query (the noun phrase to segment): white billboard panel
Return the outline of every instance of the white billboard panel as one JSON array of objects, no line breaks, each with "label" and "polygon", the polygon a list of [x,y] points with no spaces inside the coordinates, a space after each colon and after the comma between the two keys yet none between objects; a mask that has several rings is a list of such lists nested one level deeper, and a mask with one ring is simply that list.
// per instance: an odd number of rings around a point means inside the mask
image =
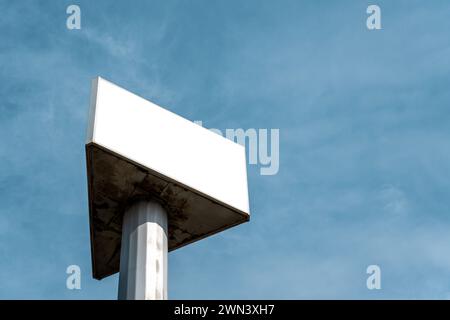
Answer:
[{"label": "white billboard panel", "polygon": [[162,203],[168,211],[168,242],[170,251],[249,220],[249,208],[245,150],[243,146],[235,143],[101,78],[96,78],[92,85],[91,107],[86,148],[88,179],[92,259],[94,277],[100,279],[118,271],[119,267],[122,218],[125,209],[134,201],[144,198],[152,198]]}]

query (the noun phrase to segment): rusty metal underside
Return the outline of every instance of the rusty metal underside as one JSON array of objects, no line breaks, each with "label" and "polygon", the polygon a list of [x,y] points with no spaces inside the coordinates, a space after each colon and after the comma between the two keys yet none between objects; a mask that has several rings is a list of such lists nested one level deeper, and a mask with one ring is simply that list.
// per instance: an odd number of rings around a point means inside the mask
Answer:
[{"label": "rusty metal underside", "polygon": [[249,220],[249,216],[245,213],[208,198],[200,193],[179,184],[149,169],[145,168],[95,144],[92,143],[86,146],[88,176],[90,228],[91,236],[91,252],[94,278],[101,279],[119,271],[122,224],[122,216],[127,206],[137,199],[151,197],[161,202],[167,210],[169,227],[168,241],[169,251],[173,250]]}]

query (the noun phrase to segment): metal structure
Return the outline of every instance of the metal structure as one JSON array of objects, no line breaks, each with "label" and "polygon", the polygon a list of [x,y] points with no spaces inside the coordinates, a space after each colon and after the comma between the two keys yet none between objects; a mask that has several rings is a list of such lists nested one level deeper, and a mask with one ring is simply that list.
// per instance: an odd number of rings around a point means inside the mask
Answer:
[{"label": "metal structure", "polygon": [[123,217],[122,238],[120,265],[119,290],[119,299],[124,300],[156,300],[167,299],[167,255],[168,251],[167,234],[167,213],[160,203],[153,201],[146,201],[140,200],[127,209]]},{"label": "metal structure", "polygon": [[167,299],[167,252],[181,247],[247,221],[250,217],[245,154],[244,147],[218,135],[101,78],[95,78],[92,84],[91,104],[86,149],[93,278],[100,279],[120,271],[119,299]]}]

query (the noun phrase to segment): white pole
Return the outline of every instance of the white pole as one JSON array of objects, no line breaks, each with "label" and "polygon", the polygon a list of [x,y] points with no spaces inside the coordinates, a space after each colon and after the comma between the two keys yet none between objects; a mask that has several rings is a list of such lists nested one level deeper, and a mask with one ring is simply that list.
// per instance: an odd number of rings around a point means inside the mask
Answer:
[{"label": "white pole", "polygon": [[118,296],[119,300],[163,300],[167,299],[167,257],[168,253],[167,232],[167,214],[164,208],[157,202],[151,201],[139,201],[132,205],[125,213],[123,219],[121,252],[120,261],[119,292]]}]

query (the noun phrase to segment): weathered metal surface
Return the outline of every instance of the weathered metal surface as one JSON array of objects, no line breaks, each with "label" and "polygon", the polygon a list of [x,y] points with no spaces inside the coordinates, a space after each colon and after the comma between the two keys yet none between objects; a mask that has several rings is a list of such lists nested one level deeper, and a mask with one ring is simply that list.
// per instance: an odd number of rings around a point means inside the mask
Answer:
[{"label": "weathered metal surface", "polygon": [[127,207],[138,199],[144,199],[155,198],[163,204],[168,213],[168,246],[170,251],[249,220],[249,215],[236,209],[214,200],[155,172],[130,161],[110,151],[91,143],[86,146],[88,177],[92,261],[94,278],[101,279],[119,271],[122,225],[123,215]]}]

